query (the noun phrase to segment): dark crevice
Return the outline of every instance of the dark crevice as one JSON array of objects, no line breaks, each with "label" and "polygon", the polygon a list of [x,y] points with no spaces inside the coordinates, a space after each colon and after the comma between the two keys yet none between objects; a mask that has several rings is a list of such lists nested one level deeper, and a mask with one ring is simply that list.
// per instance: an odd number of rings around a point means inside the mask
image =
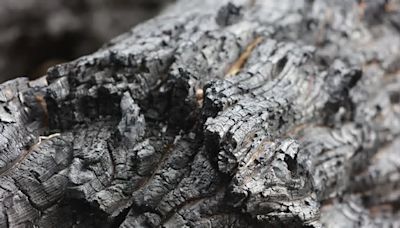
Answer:
[{"label": "dark crevice", "polygon": [[61,212],[64,214],[63,218],[69,221],[73,221],[74,227],[81,228],[93,227],[100,228],[109,228],[112,222],[108,221],[108,215],[101,211],[95,208],[88,203],[81,200],[68,198],[65,198],[59,203]]},{"label": "dark crevice", "polygon": [[113,219],[112,220],[111,225],[110,223],[110,228],[119,228],[126,218],[128,214],[133,207],[131,206],[128,207],[124,209]]},{"label": "dark crevice", "polygon": [[297,174],[297,158],[296,160],[297,155],[297,153],[293,159],[290,155],[285,154],[284,161],[287,165],[289,170],[293,176]]}]

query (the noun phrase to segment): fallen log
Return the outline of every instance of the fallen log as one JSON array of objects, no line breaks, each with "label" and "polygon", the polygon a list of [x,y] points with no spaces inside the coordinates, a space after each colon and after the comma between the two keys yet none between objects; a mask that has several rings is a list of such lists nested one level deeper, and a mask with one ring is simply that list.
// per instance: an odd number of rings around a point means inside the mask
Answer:
[{"label": "fallen log", "polygon": [[312,1],[272,0],[204,1],[180,0],[157,17],[112,40],[95,53],[49,69],[46,76],[35,81],[19,78],[0,85],[0,227],[380,227],[399,226],[400,161],[399,157],[400,107],[399,35],[400,15],[397,1]]}]

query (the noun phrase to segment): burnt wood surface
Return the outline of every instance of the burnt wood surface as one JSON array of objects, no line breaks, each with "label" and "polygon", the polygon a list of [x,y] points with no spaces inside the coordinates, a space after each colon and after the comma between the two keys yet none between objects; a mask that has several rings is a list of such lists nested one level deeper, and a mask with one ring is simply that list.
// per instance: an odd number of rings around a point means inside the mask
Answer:
[{"label": "burnt wood surface", "polygon": [[180,0],[155,18],[110,41],[95,53],[49,69],[46,76],[34,81],[20,78],[0,84],[0,227],[400,227],[400,35],[400,6],[398,1],[308,0]]}]

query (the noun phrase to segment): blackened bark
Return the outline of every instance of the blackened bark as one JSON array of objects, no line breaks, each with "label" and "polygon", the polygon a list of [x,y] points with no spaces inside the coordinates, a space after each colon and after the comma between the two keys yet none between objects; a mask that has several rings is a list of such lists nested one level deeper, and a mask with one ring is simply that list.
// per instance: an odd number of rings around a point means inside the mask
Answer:
[{"label": "blackened bark", "polygon": [[182,0],[159,16],[114,39],[97,52],[72,62],[51,68],[47,76],[36,81],[18,79],[2,84],[0,88],[1,152],[0,162],[0,226],[5,227],[284,227],[372,227],[399,226],[399,186],[400,80],[398,59],[400,47],[398,2],[378,1],[294,1],[290,0],[226,1],[204,1]]}]

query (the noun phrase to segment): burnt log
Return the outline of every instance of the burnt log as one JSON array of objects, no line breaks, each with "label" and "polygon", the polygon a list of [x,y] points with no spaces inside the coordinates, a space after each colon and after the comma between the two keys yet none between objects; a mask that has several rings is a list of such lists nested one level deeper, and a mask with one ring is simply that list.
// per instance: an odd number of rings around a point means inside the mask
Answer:
[{"label": "burnt log", "polygon": [[255,0],[217,1],[180,0],[155,18],[112,40],[95,53],[49,69],[46,76],[34,81],[19,78],[0,85],[0,227],[396,227],[400,225],[399,201],[400,193],[399,149],[400,143],[400,35],[400,1]]}]

